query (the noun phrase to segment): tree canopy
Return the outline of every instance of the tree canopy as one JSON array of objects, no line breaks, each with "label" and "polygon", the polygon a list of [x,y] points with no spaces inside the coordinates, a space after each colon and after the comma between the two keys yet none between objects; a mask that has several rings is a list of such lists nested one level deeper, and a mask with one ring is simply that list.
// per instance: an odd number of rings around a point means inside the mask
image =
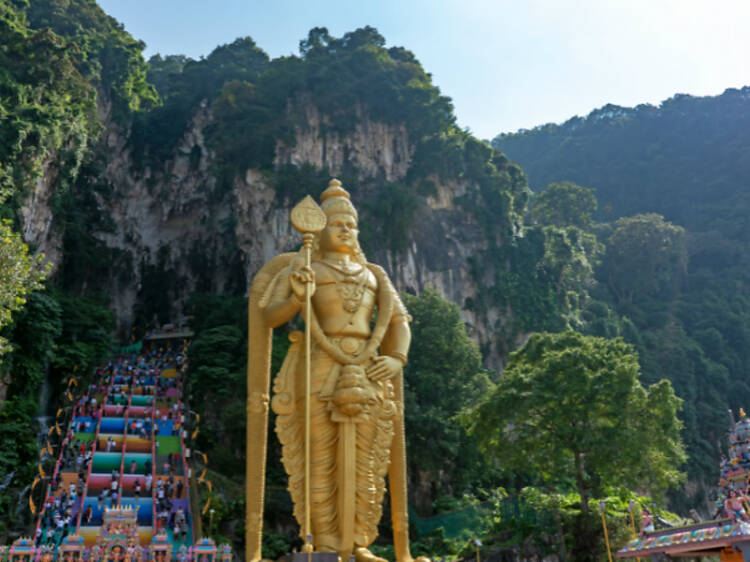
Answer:
[{"label": "tree canopy", "polygon": [[678,292],[680,280],[686,275],[687,255],[685,230],[664,220],[662,216],[652,213],[618,219],[614,224],[614,230],[607,242],[607,248],[602,266],[610,288],[620,303],[641,299],[661,293],[667,299],[673,298]]},{"label": "tree canopy", "polygon": [[[0,331],[11,323],[13,313],[19,310],[25,305],[28,295],[34,290],[40,288],[44,275],[44,269],[40,267],[39,260],[29,255],[28,247],[22,242],[20,235],[12,230],[7,221],[1,221],[0,226]],[[8,351],[7,340],[0,334],[0,360],[2,359],[2,355]]]},{"label": "tree canopy", "polygon": [[459,493],[484,481],[490,474],[483,465],[475,439],[466,434],[457,417],[464,405],[476,402],[493,385],[482,367],[478,346],[471,341],[461,320],[459,308],[433,290],[426,290],[418,296],[405,295],[405,303],[413,319],[411,325],[413,334],[409,360],[404,370],[406,437],[408,451],[420,451],[410,456],[413,498],[418,495],[420,484],[418,474],[430,474],[429,482],[434,488],[429,497]]},{"label": "tree canopy", "polygon": [[597,202],[593,189],[580,186],[571,182],[550,183],[546,189],[534,197],[531,204],[530,213],[533,219],[541,224],[560,227],[567,226],[574,226],[580,228],[589,228],[592,214],[597,210]]},{"label": "tree canopy", "polygon": [[111,102],[114,117],[122,121],[133,111],[150,108],[157,104],[158,97],[154,88],[146,79],[147,66],[142,54],[145,44],[133,38],[120,23],[104,12],[95,0],[37,0],[28,3],[27,13],[30,27],[37,29],[48,28],[71,43],[71,48],[78,51],[76,65],[81,74],[106,96],[106,101]]},{"label": "tree canopy", "polygon": [[681,401],[675,396],[671,384],[666,379],[645,389],[639,381],[639,365],[634,348],[620,339],[608,340],[568,331],[559,334],[543,333],[533,334],[525,345],[513,354],[497,386],[469,416],[471,430],[487,453],[503,466],[536,475],[550,487],[564,487],[573,483],[581,497],[582,511],[587,513],[587,499],[607,485],[648,488],[657,494],[682,480],[679,467],[686,457],[679,432],[682,426],[677,416]]},{"label": "tree canopy", "polygon": [[676,95],[657,106],[645,105],[630,108],[608,105],[559,125],[548,124],[531,130],[497,137],[492,144],[518,162],[527,174],[535,192],[552,182],[570,181],[593,188],[600,207],[590,229],[607,249],[596,271],[597,282],[590,292],[592,299],[582,306],[583,332],[601,336],[621,335],[638,349],[644,380],[653,382],[667,376],[684,402],[681,417],[685,424],[684,438],[692,461],[687,468],[691,481],[702,480],[702,484],[686,489],[684,508],[706,500],[704,489],[714,485],[727,423],[724,411],[748,406],[750,391],[746,375],[750,354],[750,234],[747,224],[750,205],[747,189],[750,141],[750,88],[746,87],[707,97]]}]

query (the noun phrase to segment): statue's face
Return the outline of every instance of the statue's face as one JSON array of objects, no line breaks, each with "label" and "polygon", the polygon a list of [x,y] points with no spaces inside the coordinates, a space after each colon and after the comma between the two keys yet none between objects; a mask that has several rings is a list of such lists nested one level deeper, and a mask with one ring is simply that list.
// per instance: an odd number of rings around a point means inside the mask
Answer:
[{"label": "statue's face", "polygon": [[320,238],[320,250],[347,253],[354,253],[358,245],[357,237],[358,235],[357,223],[355,218],[348,214],[341,213],[332,215],[328,220],[327,225],[321,233]]}]

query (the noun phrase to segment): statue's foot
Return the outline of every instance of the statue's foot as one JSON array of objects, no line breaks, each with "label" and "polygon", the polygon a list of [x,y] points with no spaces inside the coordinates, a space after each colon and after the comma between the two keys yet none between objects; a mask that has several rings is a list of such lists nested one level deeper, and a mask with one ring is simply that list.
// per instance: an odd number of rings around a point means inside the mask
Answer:
[{"label": "statue's foot", "polygon": [[367,549],[363,547],[357,547],[354,551],[355,562],[389,562],[385,559],[377,556]]}]

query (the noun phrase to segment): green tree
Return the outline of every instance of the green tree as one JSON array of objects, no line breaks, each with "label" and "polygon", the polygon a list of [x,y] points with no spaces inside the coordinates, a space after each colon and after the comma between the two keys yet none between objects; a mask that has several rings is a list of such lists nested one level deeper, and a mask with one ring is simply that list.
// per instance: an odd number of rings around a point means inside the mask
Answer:
[{"label": "green tree", "polygon": [[[37,415],[53,412],[59,407],[67,403],[64,394],[68,377],[76,371],[79,383],[76,393],[87,387],[92,367],[104,359],[111,350],[111,331],[114,323],[111,313],[90,300],[63,296],[52,289],[32,292],[23,308],[13,318],[13,323],[3,330],[3,336],[7,337],[12,351],[5,356],[0,368],[3,396],[0,407],[0,479],[9,484],[0,496],[0,542],[6,542],[9,536],[15,536],[27,531],[31,521],[31,513],[27,510],[19,510],[17,502],[27,500],[28,485],[34,478],[39,457],[37,434],[40,428],[33,420]],[[51,383],[50,404],[40,402],[40,392],[46,378]],[[37,486],[35,502],[42,490]]]},{"label": "green tree", "polygon": [[647,488],[658,496],[668,487],[678,483],[683,476],[677,468],[686,460],[680,434],[682,423],[676,418],[681,402],[675,395],[670,382],[663,380],[647,388],[640,384],[637,356],[632,347],[620,339],[608,340],[568,331],[559,334],[537,333],[518,351],[513,354],[498,385],[469,416],[471,430],[487,453],[509,468],[536,475],[549,486],[566,486],[573,482],[581,498],[583,516],[588,515],[588,499],[608,486]]},{"label": "green tree", "polygon": [[630,303],[641,298],[658,296],[663,290],[668,298],[675,298],[679,293],[680,283],[686,272],[688,258],[687,254],[685,230],[681,227],[664,220],[661,215],[651,213],[622,218],[616,221],[614,230],[607,242],[607,248],[602,266],[602,272],[609,287],[619,304]]},{"label": "green tree", "polygon": [[197,442],[200,449],[208,455],[211,467],[230,477],[241,479],[243,474],[245,429],[245,370],[247,351],[247,302],[245,298],[198,294],[194,294],[187,301],[187,311],[192,315],[191,326],[195,331],[196,335],[188,351],[191,400],[191,405],[201,416],[201,429]]},{"label": "green tree", "polygon": [[0,374],[8,383],[8,396],[19,395],[36,401],[38,393],[45,376],[45,371],[50,361],[54,359],[57,347],[56,343],[62,332],[62,309],[54,297],[45,290],[32,292],[23,308],[15,315],[13,323],[5,332],[14,350],[6,356],[0,368]]},{"label": "green tree", "polygon": [[[587,314],[592,335],[621,335],[638,349],[644,383],[668,377],[684,402],[681,418],[685,424],[684,437],[691,461],[687,470],[691,483],[679,500],[671,497],[674,509],[705,503],[705,491],[715,485],[717,468],[726,431],[726,409],[744,407],[750,402],[747,366],[750,362],[750,234],[747,224],[750,202],[746,179],[750,174],[750,87],[728,89],[720,96],[700,97],[677,95],[657,105],[642,105],[631,109],[609,105],[559,125],[549,125],[496,138],[492,146],[504,151],[524,168],[535,191],[563,177],[596,188],[596,195],[610,225],[596,225],[598,239],[605,243],[616,226],[615,219],[643,213],[658,213],[674,224],[684,227],[689,265],[689,278],[679,266],[672,270],[669,258],[655,261],[663,269],[651,270],[651,252],[633,245],[624,258],[613,251],[620,241],[613,240],[606,260],[597,273],[601,285],[590,293],[602,304],[613,308],[609,313],[598,304]],[[604,314],[595,319],[594,309]],[[678,262],[684,260],[677,251]]]},{"label": "green tree", "polygon": [[28,3],[27,14],[30,27],[34,29],[50,28],[56,34],[76,45],[70,47],[78,52],[79,56],[76,65],[82,75],[94,85],[112,105],[113,115],[121,120],[129,116],[131,112],[151,108],[159,102],[154,86],[146,81],[147,65],[141,53],[146,44],[133,38],[118,21],[104,13],[95,0],[36,0]]},{"label": "green tree", "polygon": [[60,171],[60,182],[74,177],[89,138],[96,132],[96,116],[95,91],[75,68],[77,48],[47,28],[35,32],[28,26],[22,4],[2,1],[0,5],[0,111],[0,191],[10,195],[9,201],[0,201],[0,217],[11,218],[35,178],[41,176],[45,160],[55,160],[56,169]]},{"label": "green tree", "polygon": [[[94,297],[77,297],[59,293],[54,295],[62,310],[63,326],[53,361],[54,372],[56,385],[62,383],[64,377],[68,375],[76,369],[86,377],[90,374],[94,367],[107,358],[112,350],[115,321],[113,313],[105,307],[109,304],[104,296]],[[87,377],[81,383],[86,384]]]},{"label": "green tree", "polygon": [[537,266],[545,272],[548,280],[553,283],[554,289],[558,296],[559,307],[564,316],[569,320],[576,316],[587,297],[589,289],[595,284],[594,265],[598,263],[603,247],[594,235],[574,226],[562,227],[544,227],[545,243],[544,257]]},{"label": "green tree", "polygon": [[[405,381],[406,442],[413,480],[410,492],[414,498],[427,481],[433,488],[427,497],[434,498],[441,494],[461,494],[467,485],[479,483],[490,474],[481,458],[475,439],[468,436],[456,417],[465,405],[475,403],[492,385],[481,365],[481,356],[477,347],[468,336],[457,306],[443,298],[434,290],[427,290],[418,296],[405,295],[405,303],[412,317],[412,343],[404,373]],[[428,474],[429,478],[415,478],[420,474]]]},{"label": "green tree", "polygon": [[[44,257],[35,258],[29,255],[28,247],[22,241],[20,235],[12,230],[8,221],[2,221],[0,225],[0,331],[12,322],[12,314],[23,307],[30,292],[41,287],[45,272],[40,267],[40,260]],[[0,334],[0,358],[8,351],[7,340]]]},{"label": "green tree", "polygon": [[589,228],[591,221],[591,215],[597,210],[597,202],[593,189],[587,188],[568,181],[549,184],[546,189],[533,198],[530,210],[532,218],[540,224],[560,227],[573,226],[584,229]]}]

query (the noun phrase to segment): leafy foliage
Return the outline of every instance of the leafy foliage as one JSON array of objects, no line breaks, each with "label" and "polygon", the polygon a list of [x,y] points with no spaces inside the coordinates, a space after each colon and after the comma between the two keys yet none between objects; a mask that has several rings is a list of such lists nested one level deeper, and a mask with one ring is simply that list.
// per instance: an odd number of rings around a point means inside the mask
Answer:
[{"label": "leafy foliage", "polygon": [[30,26],[35,29],[48,28],[58,35],[65,38],[77,47],[80,55],[76,65],[82,75],[100,91],[105,94],[105,100],[111,104],[115,119],[122,120],[132,112],[151,107],[157,103],[157,96],[153,86],[146,81],[147,67],[141,53],[145,46],[143,42],[135,40],[115,19],[105,14],[94,0],[37,0],[30,2],[27,12]]},{"label": "leafy foliage", "polygon": [[59,302],[46,291],[36,291],[30,295],[25,307],[20,311],[12,327],[6,331],[12,342],[12,352],[0,369],[4,372],[13,374],[7,389],[8,396],[35,396],[28,390],[39,389],[43,381],[49,363],[56,358],[57,343],[62,333],[62,309]]},{"label": "leafy foliage", "polygon": [[247,306],[245,299],[204,295],[193,295],[187,303],[187,309],[194,316],[191,325],[197,334],[188,351],[191,406],[202,415],[201,431],[198,437],[198,445],[209,457],[211,467],[228,476],[241,479],[244,467],[245,419],[245,370],[247,350],[246,315]]},{"label": "leafy foliage", "polygon": [[[268,63],[268,56],[248,37],[236,39],[233,43],[219,46],[204,59],[196,61],[182,55],[152,56],[148,63],[148,78],[157,88],[163,104],[149,112],[137,115],[134,121],[130,140],[134,150],[135,159],[145,164],[153,164],[168,157],[174,146],[190,123],[194,112],[201,107],[205,107],[217,97],[226,83],[234,81],[243,84],[255,83]],[[252,130],[244,130],[235,140],[254,135]],[[232,126],[231,118],[226,125]]]},{"label": "leafy foliage", "polygon": [[102,234],[113,234],[117,229],[109,213],[104,207],[103,202],[110,199],[112,192],[112,187],[103,176],[104,161],[97,149],[81,166],[74,182],[56,192],[53,203],[55,221],[62,231],[63,253],[56,275],[56,282],[64,290],[72,294],[84,294],[91,291],[90,287],[97,287],[102,279],[108,279],[120,275],[121,279],[127,281],[130,270],[121,250],[108,247],[101,239]]},{"label": "leafy foliage", "polygon": [[744,153],[750,139],[747,125],[750,120],[749,86],[741,89],[728,89],[721,96],[701,98],[679,94],[662,102],[658,107],[643,104],[631,109],[609,104],[593,111],[586,117],[575,117],[560,125],[548,124],[532,130],[498,136],[492,141],[495,147],[507,153],[523,166],[535,191],[550,183],[565,180],[594,187],[602,209],[614,218],[645,212],[656,212],[692,231],[711,230],[711,222],[719,209],[731,216],[732,205],[748,199],[741,195],[750,164]]},{"label": "leafy foliage", "polygon": [[680,281],[685,277],[687,266],[687,254],[685,232],[683,228],[664,221],[662,216],[652,214],[622,218],[615,222],[613,231],[607,242],[607,249],[601,271],[606,277],[608,285],[620,304],[657,295],[672,301],[679,293]]},{"label": "leafy foliage", "polygon": [[[650,497],[641,496],[624,488],[608,487],[599,498],[590,498],[587,507],[588,517],[582,514],[583,505],[578,493],[552,492],[538,487],[528,486],[521,489],[516,497],[507,498],[495,492],[491,499],[495,515],[483,543],[490,548],[495,545],[521,544],[522,548],[535,543],[557,553],[566,559],[586,561],[607,559],[601,520],[598,511],[601,501],[605,502],[605,518],[612,550],[634,538],[634,528],[640,528],[639,506],[648,506],[652,513],[674,525],[685,524],[678,516],[658,507]],[[633,502],[634,519],[631,519],[630,502]]]},{"label": "leafy foliage", "polygon": [[505,356],[516,347],[519,335],[539,330],[558,331],[568,328],[580,328],[582,323],[580,316],[588,301],[589,293],[595,285],[594,269],[604,248],[595,235],[573,226],[560,227],[550,226],[525,226],[509,241],[471,258],[474,279],[493,280],[480,295],[481,302],[472,304],[472,309],[481,311],[485,304],[512,310],[504,323],[495,327],[499,346]]},{"label": "leafy foliage", "polygon": [[0,119],[0,191],[11,197],[0,210],[5,218],[15,218],[12,213],[20,204],[21,198],[30,187],[31,181],[40,175],[49,160],[56,159],[64,180],[74,176],[89,138],[96,130],[94,91],[76,69],[77,47],[48,29],[35,31],[29,27],[24,10],[15,3],[4,0],[0,4]]},{"label": "leafy foliage", "polygon": [[471,427],[488,453],[520,471],[533,473],[552,486],[574,482],[585,506],[591,490],[600,492],[602,485],[647,486],[657,493],[680,481],[678,467],[685,459],[679,432],[681,425],[676,416],[680,403],[668,381],[664,380],[646,389],[638,382],[639,367],[633,347],[620,340],[604,340],[569,331],[558,334],[541,333],[532,335],[523,348],[513,354],[503,376],[487,399],[473,411]]},{"label": "leafy foliage", "polygon": [[219,182],[221,187],[229,188],[233,179],[243,168],[254,167],[269,168],[273,161],[276,142],[275,133],[279,122],[272,118],[277,114],[267,106],[267,100],[257,86],[247,82],[233,81],[224,84],[221,93],[214,106],[215,123],[208,128],[209,139],[217,152],[218,159],[224,166],[219,172]]},{"label": "leafy foliage", "polygon": [[[0,403],[0,481],[7,482],[8,486],[0,496],[0,542],[5,542],[9,533],[27,532],[30,514],[26,508],[28,487],[35,475],[39,455],[37,433],[41,429],[34,419],[49,414],[65,403],[62,397],[69,376],[75,374],[79,380],[78,388],[85,388],[94,365],[98,364],[108,357],[112,347],[111,332],[113,328],[112,314],[94,301],[65,296],[50,290],[32,292],[25,306],[16,316],[12,325],[5,328],[2,333],[10,343],[12,351],[6,355],[0,367],[0,378],[3,382],[4,399]],[[40,403],[45,378],[49,384],[51,404]],[[36,487],[37,494],[44,487]]]},{"label": "leafy foliage", "polygon": [[[332,116],[339,125],[344,125],[342,109],[361,104],[368,107],[371,117],[390,123],[410,123],[410,135],[417,139],[441,131],[453,123],[452,106],[448,98],[441,96],[430,78],[410,51],[399,47],[385,48],[385,39],[372,27],[366,26],[337,38],[331,37],[326,28],[320,27],[311,30],[306,40],[300,42],[301,57],[306,63],[304,76],[300,84],[304,93],[314,99],[324,113]],[[375,82],[369,78],[380,75],[380,80]]]},{"label": "leafy foliage", "polygon": [[[80,370],[84,377],[89,375],[95,367],[109,357],[114,343],[113,333],[115,325],[113,313],[107,309],[108,303],[105,296],[89,297],[79,297],[58,293],[54,295],[61,308],[61,316],[63,320],[61,337],[52,362],[56,372],[66,375]],[[80,383],[87,383],[85,378]]]},{"label": "leafy foliage", "polygon": [[488,455],[508,468],[526,474],[534,474],[552,490],[575,488],[580,498],[581,511],[577,523],[573,552],[576,560],[590,560],[591,535],[597,536],[589,508],[589,499],[604,492],[607,486],[641,489],[648,488],[657,494],[680,482],[682,475],[678,469],[686,458],[680,435],[681,424],[676,417],[681,401],[676,397],[669,381],[663,380],[645,389],[638,380],[639,368],[634,348],[620,340],[604,340],[569,331],[558,334],[535,333],[520,350],[512,354],[510,361],[495,389],[467,416],[471,429]]},{"label": "leafy foliage", "polygon": [[409,234],[414,224],[414,218],[422,203],[418,194],[407,186],[394,183],[386,183],[379,190],[376,198],[365,201],[362,207],[363,212],[370,220],[366,221],[362,235],[362,244],[366,247],[378,246],[387,248],[396,254],[405,251],[409,238]]},{"label": "leafy foliage", "polygon": [[[713,485],[726,429],[726,409],[743,407],[750,402],[750,388],[746,383],[746,366],[750,361],[750,248],[746,218],[750,208],[746,187],[750,113],[750,88],[730,89],[719,96],[699,98],[679,94],[656,107],[644,105],[631,109],[608,105],[580,118],[496,138],[492,145],[507,152],[524,167],[534,188],[565,179],[595,188],[600,205],[598,218],[609,224],[592,225],[592,230],[608,248],[596,275],[601,286],[593,288],[594,301],[583,307],[584,330],[595,335],[622,335],[639,350],[644,379],[652,382],[666,375],[673,383],[677,394],[685,400],[682,417],[686,427],[685,439],[691,459],[688,469],[691,478]],[[687,501],[692,503],[704,500],[697,485],[698,496]]]},{"label": "leafy foliage", "polygon": [[582,229],[586,229],[590,226],[592,214],[597,210],[597,200],[592,189],[579,186],[571,182],[562,182],[549,184],[546,189],[534,198],[530,210],[530,214],[534,220],[541,224],[561,227],[572,226]]},{"label": "leafy foliage", "polygon": [[[421,495],[432,498],[442,495],[459,495],[469,488],[491,479],[492,474],[483,464],[483,460],[474,439],[467,435],[456,417],[464,406],[475,402],[493,386],[481,365],[481,356],[477,347],[468,337],[457,306],[443,298],[435,291],[427,290],[418,296],[405,295],[405,303],[412,317],[412,346],[404,373],[405,385],[406,438],[408,450],[421,452],[410,456],[412,482],[410,493],[415,500]],[[426,493],[422,488],[425,482],[433,488]],[[416,501],[417,505],[424,509],[423,501]]]},{"label": "leafy foliage", "polygon": [[[28,247],[23,243],[19,234],[13,231],[7,221],[2,221],[0,225],[0,331],[11,324],[13,313],[21,309],[26,302],[27,297],[32,291],[41,287],[41,283],[44,277],[44,272],[40,265],[43,255],[36,258],[29,255]],[[8,351],[7,340],[0,335],[0,359]]]},{"label": "leafy foliage", "polygon": [[36,413],[36,406],[33,401],[20,398],[13,398],[3,403],[0,409],[0,475],[3,479],[11,477],[10,484],[17,483],[8,489],[4,490],[0,497],[0,539],[6,542],[8,536],[11,531],[26,523],[25,513],[16,509],[15,500],[19,488],[17,484],[21,482],[25,485],[34,478],[35,463],[38,457],[38,452],[34,424],[29,423]]}]

